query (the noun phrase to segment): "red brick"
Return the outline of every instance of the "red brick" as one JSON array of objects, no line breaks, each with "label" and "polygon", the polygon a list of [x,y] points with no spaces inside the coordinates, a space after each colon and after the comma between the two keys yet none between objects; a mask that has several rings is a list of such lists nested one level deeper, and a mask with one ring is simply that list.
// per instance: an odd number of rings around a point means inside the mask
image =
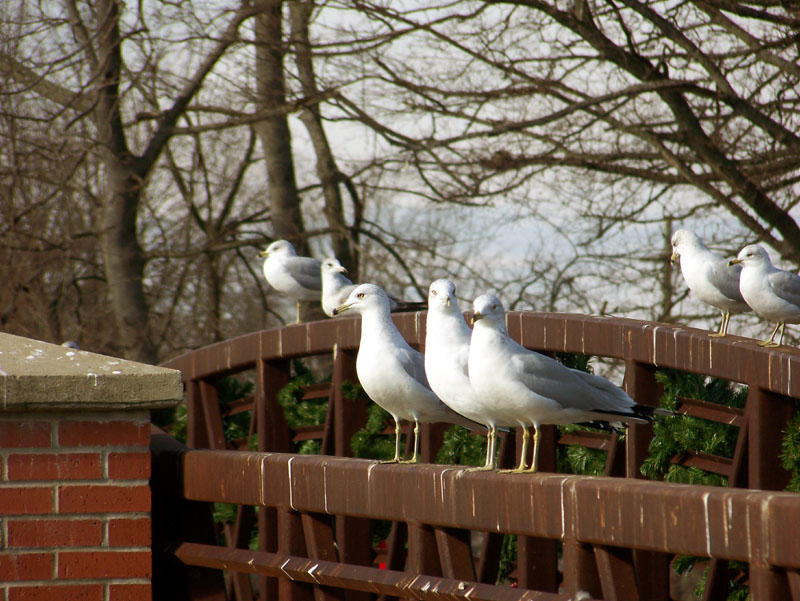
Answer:
[{"label": "red brick", "polygon": [[100,520],[64,519],[60,520],[8,520],[7,547],[58,547],[81,546],[88,547],[101,545],[103,539],[102,524]]},{"label": "red brick", "polygon": [[81,479],[94,479],[102,477],[102,465],[99,453],[67,453],[63,454],[14,454],[8,456],[8,478],[15,481],[26,480],[58,480]]},{"label": "red brick", "polygon": [[109,588],[109,601],[152,601],[152,589],[150,584],[111,584]]},{"label": "red brick", "polygon": [[20,581],[31,580],[48,580],[52,578],[53,570],[53,557],[52,553],[13,553],[15,554],[2,553],[0,556],[0,582]]},{"label": "red brick", "polygon": [[113,519],[108,521],[108,529],[109,545],[113,547],[124,546],[150,546],[151,542],[151,522],[149,518],[142,518],[140,519]]},{"label": "red brick", "polygon": [[19,587],[9,588],[9,601],[48,601],[59,600],[80,601],[103,601],[103,584],[79,584],[74,585],[33,586]]},{"label": "red brick", "polygon": [[149,479],[150,475],[150,452],[119,453],[115,452],[108,455],[108,477],[113,480],[120,479]]},{"label": "red brick", "polygon": [[150,424],[130,421],[69,421],[61,421],[58,426],[58,442],[61,447],[84,446],[149,446],[150,432]]},{"label": "red brick", "polygon": [[0,448],[44,448],[51,447],[51,423],[40,421],[0,421]]},{"label": "red brick", "polygon": [[146,485],[128,487],[108,485],[65,485],[59,487],[59,513],[89,513],[146,512],[150,510],[150,488]]},{"label": "red brick", "polygon": [[58,577],[67,579],[90,578],[151,578],[151,554],[149,550],[140,552],[130,551],[67,551],[59,552],[58,567]]},{"label": "red brick", "polygon": [[0,488],[0,515],[51,514],[54,510],[53,501],[53,492],[52,487],[47,486],[45,487],[20,487]]}]

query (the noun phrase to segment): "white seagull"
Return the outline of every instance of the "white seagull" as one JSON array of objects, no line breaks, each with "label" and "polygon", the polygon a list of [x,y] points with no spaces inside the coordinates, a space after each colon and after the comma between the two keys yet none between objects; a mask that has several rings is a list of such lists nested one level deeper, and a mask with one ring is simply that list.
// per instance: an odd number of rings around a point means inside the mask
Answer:
[{"label": "white seagull", "polygon": [[276,240],[260,253],[258,257],[265,257],[263,264],[263,272],[266,279],[272,288],[296,301],[297,316],[296,323],[300,322],[300,301],[319,301],[322,293],[322,281],[320,271],[321,262],[315,258],[298,256],[294,247],[291,243],[285,240]]},{"label": "white seagull", "polygon": [[[740,290],[744,299],[754,312],[764,319],[777,322],[769,338],[757,344],[767,347],[777,347],[783,344],[785,323],[800,323],[800,275],[774,267],[765,249],[758,245],[752,244],[742,248],[736,259],[729,262],[733,264],[741,264],[743,268],[740,281]],[[774,342],[774,337],[780,328],[780,342]]]},{"label": "white seagull", "polygon": [[409,463],[417,462],[419,450],[419,422],[448,422],[465,426],[475,430],[481,426],[458,414],[442,402],[429,387],[425,374],[423,355],[409,346],[395,326],[391,318],[389,298],[381,288],[372,284],[361,284],[354,289],[345,302],[334,310],[335,315],[351,310],[360,314],[362,319],[360,343],[356,363],[357,374],[362,387],[372,400],[392,415],[395,421],[395,456],[391,462],[405,462],[400,460],[400,420],[414,421],[414,451]]},{"label": "white seagull", "polygon": [[[670,411],[636,404],[623,390],[602,377],[569,368],[549,357],[526,349],[510,338],[506,329],[503,305],[495,295],[483,294],[473,302],[474,324],[469,356],[469,379],[477,393],[486,398],[491,398],[504,407],[507,419],[516,421],[524,430],[522,457],[516,472],[535,472],[538,468],[539,428],[541,424],[564,424],[597,421],[621,421],[631,423],[646,423],[653,420],[653,414],[672,415]],[[525,469],[528,440],[528,428],[534,426],[534,443],[533,460],[529,469]]]},{"label": "white seagull", "polygon": [[739,280],[742,266],[732,265],[723,257],[709,250],[693,232],[682,229],[675,232],[672,238],[672,248],[671,263],[680,258],[680,269],[688,287],[700,300],[722,311],[723,318],[718,332],[709,335],[713,337],[725,337],[731,313],[746,312],[750,310],[739,289]]},{"label": "white seagull", "polygon": [[474,421],[484,424],[488,430],[485,465],[477,470],[491,470],[496,468],[495,453],[498,426],[516,426],[516,422],[506,422],[493,398],[484,398],[477,394],[469,381],[468,372],[469,349],[472,332],[459,308],[455,293],[455,285],[447,279],[440,279],[433,282],[429,288],[424,365],[430,387],[442,401],[458,413]]},{"label": "white seagull", "polygon": [[[347,271],[336,258],[328,258],[321,263],[322,294],[321,301],[323,311],[330,317],[336,316],[333,312],[338,306],[345,302],[349,295],[358,285],[353,283],[349,278],[344,275]],[[388,294],[390,301],[390,311],[417,311],[426,308],[424,303],[409,301],[402,301]]]}]

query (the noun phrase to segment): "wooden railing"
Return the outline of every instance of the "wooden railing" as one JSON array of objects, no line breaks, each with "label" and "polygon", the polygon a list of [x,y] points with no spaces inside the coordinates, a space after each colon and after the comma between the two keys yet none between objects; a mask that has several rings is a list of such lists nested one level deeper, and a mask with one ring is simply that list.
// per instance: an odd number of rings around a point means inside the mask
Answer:
[{"label": "wooden railing", "polygon": [[[728,560],[747,561],[753,599],[800,599],[800,545],[786,530],[800,508],[800,495],[680,486],[654,482],[552,475],[516,476],[471,473],[438,466],[384,466],[370,461],[284,455],[293,440],[319,435],[324,455],[350,456],[350,436],[364,424],[366,399],[347,400],[341,391],[344,380],[354,381],[360,319],[338,319],[257,332],[187,354],[165,364],[181,370],[187,387],[188,445],[195,449],[226,449],[215,384],[220,377],[253,370],[256,392],[235,410],[253,409],[252,434],[257,435],[259,453],[156,451],[155,462],[178,462],[166,471],[180,474],[171,502],[222,501],[240,504],[236,524],[226,527],[227,548],[190,546],[182,535],[169,542],[178,544],[176,557],[184,564],[230,569],[226,594],[241,600],[339,595],[338,585],[350,590],[348,598],[363,598],[364,592],[425,599],[433,586],[457,588],[447,594],[493,599],[554,597],[560,589],[570,594],[583,589],[599,599],[669,599],[669,563],[677,552],[710,558],[706,599],[725,598]],[[781,491],[789,480],[778,459],[782,433],[800,395],[800,353],[792,349],[762,349],[750,340],[733,336],[717,340],[696,329],[634,320],[558,314],[509,313],[509,333],[528,348],[549,352],[581,353],[624,361],[626,390],[639,403],[656,404],[661,391],[654,374],[658,368],[674,368],[749,385],[748,399],[744,410],[684,399],[681,412],[740,427],[733,459],[695,453],[674,460],[728,476],[729,487]],[[327,388],[328,417],[316,433],[291,431],[274,396],[290,380],[292,359],[322,355],[332,357],[332,382]],[[554,472],[556,444],[579,444],[607,450],[606,475],[638,479],[652,436],[651,426],[632,426],[623,446],[615,435],[575,432],[559,439],[555,428],[545,428],[540,464],[542,471]],[[517,589],[494,588],[502,533],[517,534]],[[394,520],[385,561],[392,575],[380,578],[374,569],[369,520]],[[424,341],[424,313],[396,315],[394,320],[410,344],[420,347]],[[435,458],[442,427],[423,427],[423,461]],[[501,448],[501,462],[515,463],[513,437],[507,435]],[[475,565],[469,545],[473,531],[486,533]],[[249,532],[257,521],[260,551],[248,556]],[[301,575],[310,558],[321,567]],[[254,591],[247,573],[260,574]],[[333,508],[330,498],[350,499]],[[310,478],[321,488],[302,488]],[[563,547],[563,567],[558,567],[559,546]],[[442,511],[455,510],[451,518],[442,518]],[[314,585],[300,585],[312,577]]]}]

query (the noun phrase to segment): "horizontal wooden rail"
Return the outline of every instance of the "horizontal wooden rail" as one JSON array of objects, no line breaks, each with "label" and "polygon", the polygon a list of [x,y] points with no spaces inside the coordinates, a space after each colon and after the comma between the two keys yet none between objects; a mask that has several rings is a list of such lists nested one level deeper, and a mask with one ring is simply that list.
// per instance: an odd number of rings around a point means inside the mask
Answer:
[{"label": "horizontal wooden rail", "polygon": [[[568,352],[613,358],[688,371],[748,384],[770,392],[800,398],[800,350],[788,347],[766,349],[759,347],[753,339],[729,335],[723,338],[710,338],[707,331],[678,325],[611,317],[529,312],[511,312],[506,315],[510,335],[528,348],[553,352]],[[341,318],[294,325],[256,332],[221,342],[170,360],[163,365],[181,370],[188,381],[234,373],[253,367],[257,361],[299,357],[329,353],[336,343],[342,351],[358,349],[361,319]],[[424,345],[426,313],[393,314],[396,324],[408,342],[416,346]]]},{"label": "horizontal wooden rail", "polygon": [[198,450],[183,455],[183,495],[188,499],[282,508],[302,512],[415,522],[437,526],[556,539],[571,538],[584,543],[753,562],[759,565],[800,569],[800,537],[790,535],[800,523],[800,504],[797,494],[694,486],[628,479],[542,474],[523,475],[469,472],[465,469],[433,465],[391,465],[365,460],[272,453],[238,453]]},{"label": "horizontal wooden rail", "polygon": [[[182,543],[175,549],[175,556],[185,564],[288,579],[292,581],[385,595],[400,595],[404,598],[426,601],[574,601],[575,595],[557,594],[499,586],[419,574],[344,564],[336,562],[236,549],[231,549],[194,543]],[[594,601],[589,597],[581,597],[582,601]]]}]

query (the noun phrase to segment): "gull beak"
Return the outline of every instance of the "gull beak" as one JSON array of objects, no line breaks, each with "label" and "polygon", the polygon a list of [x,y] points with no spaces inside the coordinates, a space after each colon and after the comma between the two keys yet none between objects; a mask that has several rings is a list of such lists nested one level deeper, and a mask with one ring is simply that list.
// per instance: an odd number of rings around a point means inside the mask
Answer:
[{"label": "gull beak", "polygon": [[447,297],[445,302],[445,306],[448,307],[452,306],[451,305],[451,302],[449,297]]},{"label": "gull beak", "polygon": [[348,270],[343,266],[339,266],[334,270],[340,273],[348,273]]},{"label": "gull beak", "polygon": [[742,263],[742,261],[741,260],[737,258],[738,259],[733,259],[728,262],[728,266],[731,266]]},{"label": "gull beak", "polygon": [[264,251],[259,252],[257,256],[260,257],[265,257],[269,255],[269,252],[266,250],[262,250]]},{"label": "gull beak", "polygon": [[674,265],[677,260],[678,260],[679,256],[677,250],[674,250],[670,258],[670,263]]},{"label": "gull beak", "polygon": [[473,325],[479,320],[485,317],[484,315],[479,312],[475,312],[472,316],[471,321],[472,325]]},{"label": "gull beak", "polygon": [[351,308],[352,304],[342,304],[332,310],[332,315],[336,316],[344,312],[345,312]]}]

